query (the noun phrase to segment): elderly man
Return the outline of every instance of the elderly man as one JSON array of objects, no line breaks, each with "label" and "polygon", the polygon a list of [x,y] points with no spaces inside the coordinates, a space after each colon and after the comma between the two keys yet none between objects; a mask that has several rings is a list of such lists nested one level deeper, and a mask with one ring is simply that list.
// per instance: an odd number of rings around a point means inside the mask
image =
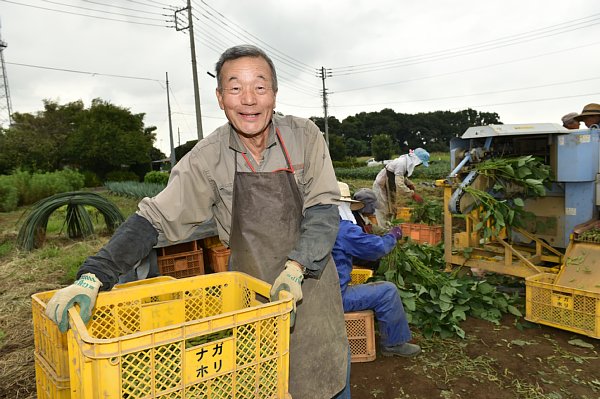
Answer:
[{"label": "elderly man", "polygon": [[592,103],[585,105],[581,113],[575,116],[574,119],[579,122],[583,121],[586,127],[590,128],[593,126],[598,127],[600,124],[600,104],[595,103]]},{"label": "elderly man", "polygon": [[330,254],[340,222],[336,200],[340,195],[327,146],[319,129],[311,120],[274,114],[278,86],[274,63],[263,51],[253,46],[243,45],[226,49],[216,64],[217,87],[216,98],[229,121],[196,145],[173,169],[167,187],[155,197],[142,199],[137,212],[124,223],[99,253],[86,259],[77,274],[78,280],[72,285],[58,291],[48,304],[46,313],[64,331],[68,328],[67,311],[75,302],[79,303],[83,317],[89,317],[99,289],[108,290],[141,259],[146,257],[162,233],[171,243],[185,239],[203,222],[214,217],[221,241],[231,249],[230,270],[244,272],[272,284],[271,298],[276,298],[282,288],[294,295],[295,324],[290,337],[290,392],[293,398],[331,398],[345,387],[348,367],[348,345],[337,273]]}]

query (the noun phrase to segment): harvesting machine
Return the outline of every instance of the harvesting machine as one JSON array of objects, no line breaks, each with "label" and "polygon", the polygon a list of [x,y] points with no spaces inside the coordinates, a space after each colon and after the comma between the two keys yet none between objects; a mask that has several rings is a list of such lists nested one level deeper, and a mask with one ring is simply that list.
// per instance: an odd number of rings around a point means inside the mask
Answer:
[{"label": "harvesting machine", "polygon": [[[445,258],[448,268],[466,267],[526,278],[526,319],[600,338],[600,235],[584,233],[599,226],[597,208],[600,204],[599,153],[599,129],[568,130],[557,124],[514,124],[471,127],[460,137],[450,142],[451,173],[444,182],[444,244]],[[493,183],[477,171],[477,164],[489,159],[515,158],[530,155],[550,166],[553,183],[544,196],[525,199],[524,209],[532,213],[534,217],[527,220],[524,227],[513,227],[490,237],[483,236],[481,208],[466,187],[492,192]]]}]

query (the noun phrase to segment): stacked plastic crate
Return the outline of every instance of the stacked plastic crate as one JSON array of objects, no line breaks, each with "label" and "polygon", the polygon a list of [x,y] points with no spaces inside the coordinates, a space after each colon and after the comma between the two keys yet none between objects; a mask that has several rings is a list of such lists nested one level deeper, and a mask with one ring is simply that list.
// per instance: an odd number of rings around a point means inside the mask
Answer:
[{"label": "stacked plastic crate", "polygon": [[171,276],[177,278],[181,278],[194,276],[204,274],[204,265],[203,250],[197,240],[196,240],[163,247],[157,249],[157,262],[160,275]]},{"label": "stacked plastic crate", "polygon": [[[346,327],[351,353],[351,362],[368,362],[376,359],[374,324],[374,314],[370,309],[364,311],[348,312],[344,314]],[[350,285],[361,284],[365,283],[373,274],[372,270],[354,267],[350,275],[351,278]]]},{"label": "stacked plastic crate", "polygon": [[222,244],[218,236],[205,238],[203,241],[203,246],[205,253],[205,263],[209,269],[216,273],[228,271],[228,264],[231,251]]},{"label": "stacked plastic crate", "polygon": [[282,292],[278,301],[263,303],[262,298],[269,295],[270,285],[241,273],[228,272],[218,274],[167,280],[163,277],[136,282],[127,287],[99,293],[91,320],[85,326],[76,309],[69,310],[70,328],[67,334],[68,353],[62,343],[63,335],[44,337],[40,335],[51,322],[42,314],[47,301],[56,291],[40,293],[33,296],[36,337],[36,354],[48,352],[40,338],[47,338],[47,346],[61,349],[61,353],[39,355],[45,357],[56,356],[54,368],[66,366],[69,380],[59,381],[36,365],[38,398],[59,399],[69,398],[74,399],[96,397],[100,392],[104,399],[119,398],[138,399],[154,397],[209,397],[214,399],[229,398],[287,397],[289,373],[289,314],[292,308],[292,297],[288,292]]}]

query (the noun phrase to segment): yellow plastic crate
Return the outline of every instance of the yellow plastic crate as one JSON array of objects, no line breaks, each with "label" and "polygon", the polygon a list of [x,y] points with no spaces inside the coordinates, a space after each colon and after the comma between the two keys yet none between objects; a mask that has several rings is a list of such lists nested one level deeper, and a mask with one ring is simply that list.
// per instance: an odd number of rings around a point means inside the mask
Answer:
[{"label": "yellow plastic crate", "polygon": [[410,221],[410,220],[412,213],[412,208],[408,207],[398,207],[396,210],[396,219],[398,219],[406,222]]},{"label": "yellow plastic crate", "polygon": [[349,312],[344,314],[345,318],[345,322],[348,339],[351,352],[351,362],[368,362],[376,359],[374,324],[374,313],[369,309],[364,311]]},{"label": "yellow plastic crate", "polygon": [[362,284],[366,282],[367,280],[373,276],[373,271],[369,269],[368,269],[353,267],[353,268],[350,274],[351,282],[350,280],[349,285],[353,285]]},{"label": "yellow plastic crate", "polygon": [[50,366],[40,355],[36,353],[35,358],[36,383],[37,397],[39,399],[71,399],[69,380],[64,378],[59,378],[52,370]]},{"label": "yellow plastic crate", "polygon": [[589,336],[593,338],[600,338],[600,293],[593,292],[554,285],[557,275],[549,273],[541,273],[526,278],[526,319],[532,322],[539,323]]},{"label": "yellow plastic crate", "polygon": [[[34,351],[37,356],[43,359],[44,363],[53,375],[60,381],[69,380],[70,376],[67,338],[67,334],[59,331],[58,326],[45,315],[46,304],[52,297],[57,290],[32,294],[32,316],[34,336]],[[172,277],[168,276],[161,276],[150,279],[137,281],[116,285],[113,290],[121,289],[129,287],[144,285],[162,281],[171,281],[176,280]]]},{"label": "yellow plastic crate", "polygon": [[[50,372],[60,380],[69,380],[69,375],[67,334],[59,331],[58,326],[45,315],[46,304],[52,297],[56,291],[48,291],[32,295],[32,316],[34,336],[34,342],[35,354],[44,360]],[[36,375],[38,369],[36,366]]]},{"label": "yellow plastic crate", "polygon": [[100,391],[102,399],[121,398],[135,399],[156,398],[281,398],[287,396],[289,373],[289,314],[292,308],[292,295],[283,291],[279,301],[268,302],[271,285],[239,272],[216,273],[105,292],[98,296],[92,318],[86,327],[75,309],[69,311],[71,328],[68,333],[70,364],[70,380],[73,399],[98,397]]}]

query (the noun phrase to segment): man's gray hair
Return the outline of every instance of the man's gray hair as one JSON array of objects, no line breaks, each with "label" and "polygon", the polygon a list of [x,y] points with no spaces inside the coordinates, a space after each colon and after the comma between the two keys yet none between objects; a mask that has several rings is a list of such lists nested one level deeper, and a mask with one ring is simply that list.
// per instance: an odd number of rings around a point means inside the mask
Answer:
[{"label": "man's gray hair", "polygon": [[273,92],[277,92],[278,88],[277,77],[275,67],[271,59],[264,51],[257,47],[252,45],[238,45],[225,50],[220,57],[215,66],[216,76],[219,90],[222,90],[221,81],[221,71],[225,62],[235,60],[244,57],[248,57],[263,58],[268,64],[271,70],[272,76],[272,81],[271,83]]}]

